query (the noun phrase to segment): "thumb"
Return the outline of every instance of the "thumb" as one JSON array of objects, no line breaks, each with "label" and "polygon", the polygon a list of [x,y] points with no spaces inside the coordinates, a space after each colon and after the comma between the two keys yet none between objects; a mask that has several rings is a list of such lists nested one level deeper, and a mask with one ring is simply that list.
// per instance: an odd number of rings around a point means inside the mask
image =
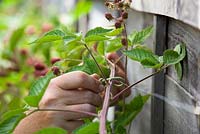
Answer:
[{"label": "thumb", "polygon": [[94,79],[99,80],[100,78],[101,77],[97,74],[92,74],[91,77],[96,78]]}]

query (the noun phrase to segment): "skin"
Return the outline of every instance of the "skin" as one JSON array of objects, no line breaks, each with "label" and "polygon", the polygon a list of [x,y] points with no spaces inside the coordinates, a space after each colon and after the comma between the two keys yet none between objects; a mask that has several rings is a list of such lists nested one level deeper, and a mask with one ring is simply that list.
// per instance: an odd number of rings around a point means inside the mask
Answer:
[{"label": "skin", "polygon": [[[76,71],[68,73],[59,76],[51,80],[44,94],[44,95],[39,104],[39,109],[51,109],[74,110],[85,111],[87,112],[96,113],[96,108],[102,106],[103,99],[103,95],[104,86],[98,81],[99,77],[97,74],[89,75],[83,72],[79,71]],[[23,119],[17,126],[14,131],[14,134],[30,134],[35,132],[43,128],[48,127],[60,127],[70,132],[84,123],[82,119],[88,117],[92,117],[86,114],[73,112],[48,111],[38,111]],[[124,73],[122,63],[117,63],[116,75],[119,76],[124,77]],[[115,54],[110,54],[106,57],[114,63],[119,57]],[[115,89],[114,88],[112,92],[113,95],[117,93],[122,89]],[[130,91],[125,94],[127,95],[130,94]]]}]

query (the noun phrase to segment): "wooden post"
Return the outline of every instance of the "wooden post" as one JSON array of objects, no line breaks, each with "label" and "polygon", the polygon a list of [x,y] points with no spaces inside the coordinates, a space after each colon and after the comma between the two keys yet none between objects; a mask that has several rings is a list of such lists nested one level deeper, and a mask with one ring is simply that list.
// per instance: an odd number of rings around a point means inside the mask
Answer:
[{"label": "wooden post", "polygon": [[[164,101],[159,99],[152,96],[151,113],[151,134],[164,134]],[[157,15],[156,18],[156,39],[155,37],[156,44],[155,53],[158,55],[162,55],[164,50],[166,49],[167,43],[167,35],[168,19],[167,17],[159,15]],[[158,94],[164,96],[165,94],[165,76],[164,71],[160,73],[153,78],[153,84],[152,93]]]}]

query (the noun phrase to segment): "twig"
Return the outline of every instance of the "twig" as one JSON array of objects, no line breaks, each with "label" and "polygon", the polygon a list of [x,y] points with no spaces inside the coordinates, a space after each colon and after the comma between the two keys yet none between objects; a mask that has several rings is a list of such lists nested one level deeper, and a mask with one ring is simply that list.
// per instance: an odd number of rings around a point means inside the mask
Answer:
[{"label": "twig", "polygon": [[93,113],[84,111],[76,110],[69,110],[55,109],[40,109],[38,108],[34,110],[27,114],[27,116],[29,116],[35,112],[40,111],[52,111],[65,112],[71,112],[80,113],[92,116],[97,117],[98,117],[98,114]]},{"label": "twig", "polygon": [[[128,49],[128,40],[126,28],[126,24],[124,22],[124,27],[123,36],[124,36],[126,41],[125,48],[126,52]],[[125,83],[128,83],[127,78],[127,74],[128,62],[128,58],[126,54],[125,59]],[[123,112],[125,109],[125,95],[123,95]]]},{"label": "twig", "polygon": [[132,84],[125,88],[117,94],[112,98],[110,99],[115,100],[117,98],[129,89],[138,84],[151,77],[157,74],[163,70],[159,70],[155,72],[150,75],[149,75],[138,81]]},{"label": "twig", "polygon": [[[124,26],[123,37],[124,35],[126,42],[125,49],[127,52],[128,48],[128,41],[127,37],[126,24],[124,22]],[[128,60],[127,56],[125,56],[125,76],[127,79],[127,68]],[[125,82],[127,82],[126,80]]]},{"label": "twig", "polygon": [[[107,115],[109,104],[110,99],[110,95],[113,83],[112,79],[111,81],[110,79],[109,82],[107,86],[105,95],[103,105],[103,107],[100,113],[100,122],[99,133],[101,134],[105,134],[107,133],[106,126]],[[110,77],[114,77],[115,75],[115,65],[113,65],[110,61],[109,64],[110,62],[111,72]]]},{"label": "twig", "polygon": [[86,48],[93,59],[100,71],[102,76],[104,79],[107,84],[107,82],[106,77],[103,72],[101,68],[95,58],[91,51],[88,47],[87,44],[83,43]]}]

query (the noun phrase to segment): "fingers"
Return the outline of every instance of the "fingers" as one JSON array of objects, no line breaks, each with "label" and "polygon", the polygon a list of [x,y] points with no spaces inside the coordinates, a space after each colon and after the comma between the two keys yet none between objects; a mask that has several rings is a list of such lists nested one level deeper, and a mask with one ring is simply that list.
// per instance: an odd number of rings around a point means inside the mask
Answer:
[{"label": "fingers", "polygon": [[[124,67],[121,61],[118,59],[121,58],[118,56],[118,54],[115,53],[109,53],[106,55],[107,59],[109,59],[111,62],[115,63],[115,62],[117,62],[116,65],[119,66],[122,70],[124,70]],[[118,61],[118,62],[117,62]]]},{"label": "fingers", "polygon": [[39,107],[41,108],[45,108],[54,107],[54,106],[59,104],[66,105],[85,104],[90,104],[98,107],[102,105],[102,101],[103,101],[99,94],[97,94],[88,90],[82,89],[84,90],[69,90],[55,89],[51,88],[53,89],[49,89],[47,93],[46,91],[45,94],[40,102]]},{"label": "fingers", "polygon": [[66,90],[70,89],[74,89],[81,88],[87,89],[97,93],[103,90],[104,89],[103,85],[101,85],[99,81],[95,78],[93,78],[98,76],[91,77],[90,75],[89,75],[83,72],[79,71],[73,71],[75,72],[70,72],[57,77],[51,80],[50,84],[48,85],[51,86],[56,87],[56,86],[61,88],[62,89]]},{"label": "fingers", "polygon": [[[53,109],[59,109],[66,110],[68,111],[48,111],[48,117],[52,118],[53,120],[54,118],[54,122],[60,122],[58,121],[62,119],[67,120],[78,120],[84,118],[92,117],[93,116],[83,113],[82,114],[81,111],[88,112],[92,113],[96,113],[96,107],[92,105],[88,104],[78,104],[76,105],[60,106],[57,108],[56,107]],[[80,111],[80,112],[69,112],[71,111]]]},{"label": "fingers", "polygon": [[96,78],[94,79],[99,80],[100,78],[100,76],[96,74],[92,74],[91,77]]},{"label": "fingers", "polygon": [[[75,90],[71,91],[67,93],[66,92],[64,97],[63,95],[63,100],[62,98],[61,103],[65,104],[66,105],[84,104],[90,104],[96,106],[100,106],[102,105],[102,101],[103,101],[99,94],[97,94],[87,90],[83,90],[79,91],[78,90]],[[70,96],[74,96],[75,97],[70,97]]]}]

